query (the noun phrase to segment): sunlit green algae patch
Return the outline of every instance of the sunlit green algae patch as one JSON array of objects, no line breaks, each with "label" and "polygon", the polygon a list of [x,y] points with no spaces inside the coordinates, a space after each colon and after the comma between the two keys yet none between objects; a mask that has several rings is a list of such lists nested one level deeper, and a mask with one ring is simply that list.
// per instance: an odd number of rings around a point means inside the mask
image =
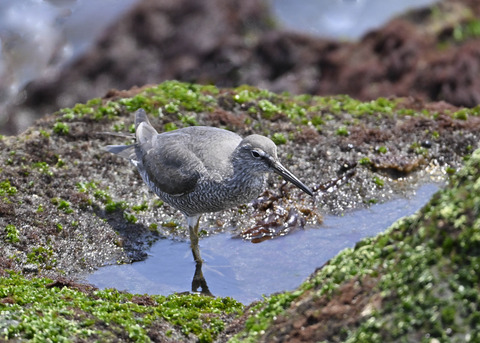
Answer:
[{"label": "sunlit green algae patch", "polygon": [[83,340],[108,342],[123,340],[127,341],[148,342],[153,329],[158,326],[166,328],[163,333],[168,337],[173,334],[173,330],[169,331],[168,327],[179,329],[184,336],[195,335],[202,342],[211,342],[224,328],[226,315],[235,314],[241,311],[243,305],[229,298],[217,298],[194,295],[142,296],[123,293],[113,289],[81,291],[68,287],[58,286],[49,279],[41,278],[27,279],[15,273],[11,273],[6,277],[0,278],[0,339],[24,340],[29,339],[40,342],[65,342]]}]

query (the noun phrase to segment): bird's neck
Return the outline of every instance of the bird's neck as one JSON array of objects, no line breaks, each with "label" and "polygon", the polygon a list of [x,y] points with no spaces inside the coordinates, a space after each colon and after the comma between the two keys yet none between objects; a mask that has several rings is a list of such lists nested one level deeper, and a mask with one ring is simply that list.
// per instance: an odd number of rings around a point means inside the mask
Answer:
[{"label": "bird's neck", "polygon": [[247,164],[239,160],[233,160],[233,167],[234,169],[233,174],[228,183],[230,189],[235,193],[248,193],[252,197],[249,201],[258,195],[262,190],[264,186],[266,177],[266,173],[256,170]]}]

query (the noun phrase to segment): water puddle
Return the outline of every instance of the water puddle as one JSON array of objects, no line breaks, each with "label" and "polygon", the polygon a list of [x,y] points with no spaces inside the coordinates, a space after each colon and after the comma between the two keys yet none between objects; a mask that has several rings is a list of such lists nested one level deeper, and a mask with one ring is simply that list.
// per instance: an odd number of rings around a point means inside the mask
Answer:
[{"label": "water puddle", "polygon": [[[345,248],[352,247],[363,238],[373,236],[383,231],[399,218],[412,214],[423,206],[438,189],[439,185],[429,184],[419,188],[414,196],[409,199],[401,198],[387,203],[374,205],[367,209],[355,211],[341,216],[327,216],[320,228],[312,228],[305,230],[299,230],[289,235],[257,244],[234,238],[228,233],[211,236],[200,241],[201,254],[204,259],[203,274],[213,295],[224,297],[228,296],[246,304],[270,294],[281,291],[292,290],[299,286],[311,273]],[[161,294],[166,295],[190,290],[195,267],[188,241],[182,242],[163,239],[155,243],[149,252],[149,257],[144,261],[126,265],[104,266],[88,277],[87,281],[100,288],[112,287],[134,293]]]}]

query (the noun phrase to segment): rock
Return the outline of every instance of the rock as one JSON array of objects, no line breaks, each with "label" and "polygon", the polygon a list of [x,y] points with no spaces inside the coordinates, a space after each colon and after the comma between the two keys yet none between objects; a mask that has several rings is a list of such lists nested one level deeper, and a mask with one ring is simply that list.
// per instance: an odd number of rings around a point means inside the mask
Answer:
[{"label": "rock", "polygon": [[[480,264],[476,263],[480,258],[480,214],[478,186],[480,182],[480,150],[476,150],[464,167],[452,177],[447,188],[438,192],[425,207],[411,217],[401,219],[384,233],[357,243],[355,249],[346,249],[318,270],[296,291],[272,296],[241,319],[248,327],[236,335],[237,342],[253,338],[259,342],[309,342],[326,341],[331,342],[418,341],[428,337],[429,342],[476,340],[480,339],[480,330],[477,324],[478,315],[464,309],[478,307],[480,303],[478,276],[480,272]],[[237,321],[234,325],[238,328],[241,324]]]},{"label": "rock", "polygon": [[23,272],[26,274],[34,274],[38,273],[39,269],[37,265],[33,264],[25,264],[23,268]]},{"label": "rock", "polygon": [[[0,183],[0,226],[5,248],[0,250],[0,270],[10,268],[29,271],[32,263],[38,266],[38,274],[45,276],[65,275],[71,276],[90,271],[106,263],[139,261],[146,258],[146,249],[160,237],[186,238],[182,215],[168,206],[157,202],[128,163],[103,152],[102,146],[118,143],[119,139],[97,133],[113,131],[127,132],[132,123],[132,113],[139,107],[147,108],[154,126],[161,130],[197,124],[230,128],[244,136],[254,132],[261,132],[272,137],[281,137],[280,158],[288,163],[289,168],[317,192],[315,201],[299,194],[289,184],[279,185],[271,178],[266,192],[254,205],[238,210],[225,211],[203,218],[202,227],[215,233],[233,229],[233,234],[257,241],[274,238],[320,223],[324,213],[341,214],[345,211],[413,192],[422,182],[443,181],[446,173],[460,167],[464,157],[470,153],[480,138],[480,120],[473,111],[459,110],[451,114],[421,113],[411,117],[408,99],[385,99],[364,103],[347,97],[331,98],[297,97],[272,93],[245,85],[234,90],[170,81],[159,85],[109,93],[107,99],[96,98],[43,119],[20,136],[0,139],[0,162],[3,167]],[[429,150],[420,144],[428,139],[435,142]],[[417,99],[413,104],[415,108],[422,107]],[[441,106],[427,105],[437,109]]]},{"label": "rock", "polygon": [[226,6],[221,0],[211,0],[199,2],[194,0],[170,1],[144,0],[109,29],[94,47],[86,55],[67,67],[56,78],[35,80],[26,89],[27,98],[23,104],[10,108],[10,132],[15,132],[15,118],[22,113],[30,113],[38,117],[106,93],[110,88],[123,89],[172,79],[228,87],[250,84],[278,92],[287,91],[296,94],[347,94],[365,101],[390,96],[410,96],[427,101],[446,101],[456,106],[475,107],[480,101],[480,82],[476,72],[480,67],[480,39],[474,30],[480,11],[478,4],[472,0],[446,0],[434,5],[434,9],[425,9],[412,12],[394,19],[381,28],[369,33],[358,42],[340,42],[321,39],[272,27],[272,19],[266,3],[248,0]]},{"label": "rock", "polygon": [[[434,334],[447,333],[442,325],[449,325],[456,336],[456,313],[463,317],[463,301],[470,301],[474,309],[479,293],[476,267],[478,215],[476,181],[480,172],[480,152],[472,153],[480,139],[480,120],[475,110],[458,109],[450,105],[425,103],[418,99],[379,99],[365,103],[345,96],[323,97],[280,95],[253,87],[222,88],[170,81],[157,85],[110,92],[106,98],[96,98],[46,117],[20,135],[0,138],[0,162],[2,169],[0,180],[0,282],[7,282],[11,293],[18,283],[49,294],[40,308],[56,306],[55,296],[64,301],[74,294],[88,304],[89,310],[74,308],[72,312],[55,309],[51,325],[64,325],[63,319],[83,328],[86,323],[103,334],[122,333],[117,340],[129,340],[130,325],[106,325],[90,307],[100,298],[92,287],[81,287],[74,279],[108,263],[123,263],[144,258],[147,250],[158,238],[186,239],[182,215],[150,194],[131,164],[101,150],[103,146],[126,141],[126,136],[113,137],[99,133],[112,131],[128,135],[135,111],[140,107],[147,109],[153,125],[160,131],[190,125],[206,125],[224,127],[245,135],[258,131],[282,142],[279,156],[291,170],[315,190],[315,199],[301,195],[299,191],[270,177],[267,192],[253,205],[219,213],[202,221],[201,227],[212,235],[227,230],[236,235],[255,227],[260,235],[266,232],[269,239],[320,224],[323,213],[336,214],[400,196],[408,196],[423,182],[443,182],[469,159],[466,169],[452,177],[452,186],[438,195],[416,217],[398,223],[385,234],[359,243],[355,249],[345,251],[314,274],[308,284],[296,292],[277,295],[263,305],[269,318],[277,318],[259,334],[265,342],[274,337],[341,340],[348,335],[356,335],[358,324],[371,334],[369,324],[385,323],[387,334],[424,336],[426,331],[394,331],[397,322],[418,318],[432,326]],[[108,290],[100,294],[101,302],[138,321],[140,312],[130,313],[131,303],[153,311],[166,299],[136,296]],[[137,332],[159,340],[197,340],[192,333],[186,334],[162,319]],[[215,310],[216,319],[234,321],[225,331],[228,338],[246,326],[231,313],[227,317]],[[16,303],[15,297],[5,292],[0,306],[18,305],[17,312],[33,305]],[[380,311],[405,307],[411,312],[406,319],[395,311],[395,321],[389,321],[391,314]],[[431,288],[447,296],[431,303]],[[28,282],[30,274],[54,279]],[[388,169],[402,170],[400,178],[384,172]],[[435,143],[428,149],[420,144],[428,139]],[[468,323],[462,318],[460,329],[468,330]],[[226,298],[218,300],[217,307],[230,300]],[[450,302],[457,296],[463,297],[461,302]],[[406,321],[404,328],[418,328]],[[469,287],[465,293],[460,292],[460,286]],[[476,323],[477,318],[474,313],[469,320]],[[207,321],[211,314],[201,314]],[[274,208],[275,218],[269,215]]]}]

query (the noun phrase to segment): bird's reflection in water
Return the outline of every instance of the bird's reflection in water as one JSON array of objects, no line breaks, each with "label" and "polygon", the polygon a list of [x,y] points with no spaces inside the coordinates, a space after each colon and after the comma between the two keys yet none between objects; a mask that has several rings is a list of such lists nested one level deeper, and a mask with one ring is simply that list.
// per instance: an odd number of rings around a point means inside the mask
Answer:
[{"label": "bird's reflection in water", "polygon": [[208,296],[213,296],[209,289],[206,281],[203,274],[202,269],[202,262],[197,262],[196,264],[195,271],[192,282],[192,292],[197,293]]}]

